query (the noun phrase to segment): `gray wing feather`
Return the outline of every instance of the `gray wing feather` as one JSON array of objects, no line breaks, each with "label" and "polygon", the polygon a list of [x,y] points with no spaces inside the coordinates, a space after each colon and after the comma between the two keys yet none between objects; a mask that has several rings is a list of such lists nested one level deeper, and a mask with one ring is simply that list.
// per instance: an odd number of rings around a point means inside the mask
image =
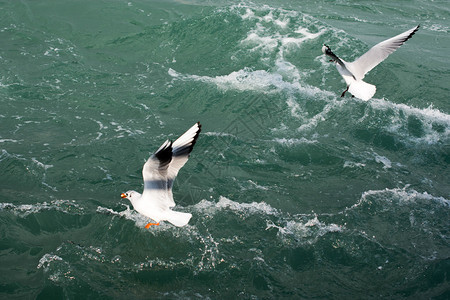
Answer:
[{"label": "gray wing feather", "polygon": [[368,51],[353,62],[351,63],[346,63],[346,65],[349,70],[354,76],[356,80],[360,80],[364,78],[365,74],[371,70],[385,59],[402,45],[416,33],[420,25],[389,39],[379,43],[374,46]]},{"label": "gray wing feather", "polygon": [[144,183],[144,190],[167,190],[167,177],[169,165],[172,159],[172,142],[168,140],[163,143],[163,144],[147,161],[144,165],[142,171]]}]

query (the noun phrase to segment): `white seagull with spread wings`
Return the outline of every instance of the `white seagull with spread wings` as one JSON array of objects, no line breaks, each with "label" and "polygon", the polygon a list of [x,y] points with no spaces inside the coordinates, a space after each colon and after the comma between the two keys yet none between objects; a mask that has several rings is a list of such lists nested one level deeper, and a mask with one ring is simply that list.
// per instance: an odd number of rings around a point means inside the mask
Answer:
[{"label": "white seagull with spread wings", "polygon": [[347,85],[347,89],[342,93],[341,97],[343,97],[347,91],[356,97],[366,101],[373,97],[376,91],[376,87],[374,85],[367,83],[362,80],[366,74],[384,60],[417,32],[419,25],[405,32],[377,44],[368,51],[353,62],[346,62],[335,55],[328,46],[324,44],[322,48],[322,52],[330,57],[335,63],[338,71],[344,79]]},{"label": "white seagull with spread wings", "polygon": [[168,221],[174,225],[179,227],[187,225],[192,215],[189,213],[184,213],[171,210],[175,205],[173,198],[172,189],[173,183],[179,171],[187,161],[201,130],[201,124],[198,122],[173,142],[167,139],[161,146],[147,161],[144,165],[142,171],[144,183],[144,190],[142,195],[135,191],[130,191],[121,194],[121,198],[128,198],[137,212],[149,218],[153,219],[157,223],[148,223],[144,228],[148,228],[153,225],[159,225],[159,221]]}]

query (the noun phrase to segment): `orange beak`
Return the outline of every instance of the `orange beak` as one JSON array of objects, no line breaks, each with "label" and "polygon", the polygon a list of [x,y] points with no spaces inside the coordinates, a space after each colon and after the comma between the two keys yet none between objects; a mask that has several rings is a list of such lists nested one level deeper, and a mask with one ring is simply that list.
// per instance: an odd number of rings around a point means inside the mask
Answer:
[{"label": "orange beak", "polygon": [[122,198],[126,198],[127,197],[124,192],[123,194],[122,192],[121,197]]}]

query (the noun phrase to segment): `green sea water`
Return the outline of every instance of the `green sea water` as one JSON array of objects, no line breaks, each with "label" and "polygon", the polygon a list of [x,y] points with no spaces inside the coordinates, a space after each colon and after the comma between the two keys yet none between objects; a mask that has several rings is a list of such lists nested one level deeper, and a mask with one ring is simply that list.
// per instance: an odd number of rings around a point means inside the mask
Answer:
[{"label": "green sea water", "polygon": [[[156,298],[207,299],[365,299],[369,298],[446,299],[450,298],[450,142],[450,7],[447,1],[161,1],[75,1],[0,1],[0,246],[0,299],[152,299]],[[190,159],[178,175],[174,188],[175,210],[193,214],[188,226],[177,228],[166,222],[145,230],[147,219],[134,211],[127,200],[119,198],[122,191],[143,189],[141,171],[145,160],[168,138],[174,140],[197,121],[203,123],[202,131]],[[377,86],[377,94],[367,102],[348,96],[340,98],[346,84],[320,49],[325,42],[343,59],[352,61],[376,43],[412,28],[421,23],[420,30],[398,50],[365,77],[366,81]]]}]

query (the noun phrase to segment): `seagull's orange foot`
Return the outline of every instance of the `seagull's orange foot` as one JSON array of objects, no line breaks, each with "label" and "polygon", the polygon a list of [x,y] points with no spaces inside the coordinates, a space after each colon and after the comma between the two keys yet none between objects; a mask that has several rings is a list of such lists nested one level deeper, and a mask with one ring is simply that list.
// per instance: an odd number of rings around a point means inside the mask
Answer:
[{"label": "seagull's orange foot", "polygon": [[158,226],[160,225],[159,221],[158,223],[148,223],[145,227],[146,229],[150,229],[148,228],[153,225]]}]

